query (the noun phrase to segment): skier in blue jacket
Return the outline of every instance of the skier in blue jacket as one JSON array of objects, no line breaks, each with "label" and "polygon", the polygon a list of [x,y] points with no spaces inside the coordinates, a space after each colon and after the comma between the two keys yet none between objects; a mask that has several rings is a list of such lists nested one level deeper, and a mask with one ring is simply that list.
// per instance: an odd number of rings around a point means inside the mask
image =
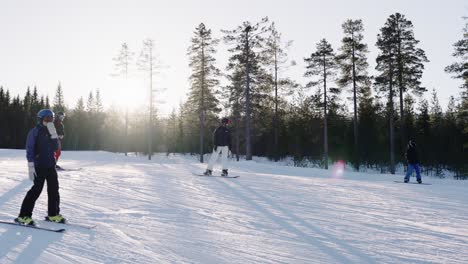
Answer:
[{"label": "skier in blue jacket", "polygon": [[48,205],[48,216],[45,220],[61,223],[65,223],[65,219],[60,214],[60,210],[59,206],[60,202],[58,178],[56,168],[56,161],[54,155],[59,146],[58,135],[54,125],[54,113],[48,109],[43,109],[38,112],[38,124],[28,133],[26,147],[29,176],[30,180],[34,183],[32,187],[27,193],[23,201],[19,215],[15,222],[26,225],[33,225],[32,215],[36,200],[38,199],[44,186],[45,181],[47,181]]},{"label": "skier in blue jacket", "polygon": [[417,182],[421,185],[422,181],[420,171],[418,155],[416,145],[415,139],[411,139],[408,144],[407,150],[406,153],[406,157],[408,165],[408,169],[406,174],[404,178],[404,183],[408,183],[413,172],[414,170],[416,173]]}]

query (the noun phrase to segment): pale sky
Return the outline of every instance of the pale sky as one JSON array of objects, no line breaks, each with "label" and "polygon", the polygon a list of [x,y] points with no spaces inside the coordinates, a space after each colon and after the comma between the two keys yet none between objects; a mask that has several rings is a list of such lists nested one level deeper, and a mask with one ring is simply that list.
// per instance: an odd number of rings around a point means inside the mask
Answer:
[{"label": "pale sky", "polygon": [[[139,55],[144,38],[153,38],[156,42],[156,48],[161,60],[166,67],[154,83],[155,87],[168,88],[157,97],[166,102],[156,104],[164,116],[185,99],[189,88],[188,77],[190,73],[186,53],[194,28],[201,22],[213,30],[213,37],[222,38],[221,29],[232,29],[247,20],[255,22],[266,16],[275,22],[284,39],[295,41],[289,54],[299,64],[286,74],[303,84],[307,81],[302,77],[304,70],[303,58],[315,50],[316,42],[326,37],[337,51],[343,36],[341,25],[347,19],[362,19],[365,27],[365,41],[369,46],[370,73],[373,73],[377,51],[375,47],[376,36],[390,14],[400,12],[413,22],[416,36],[430,61],[426,66],[422,81],[428,89],[436,88],[442,105],[445,110],[449,96],[459,94],[460,80],[454,80],[442,70],[454,61],[452,44],[461,38],[464,22],[461,17],[468,15],[468,1],[462,0],[427,1],[421,0],[356,0],[352,1],[342,0],[311,1],[293,0],[282,1],[264,0],[239,0],[233,1],[211,0],[173,0],[169,1],[145,0],[40,0],[0,0],[0,86],[9,89],[12,94],[24,96],[27,86],[37,86],[40,94],[48,94],[52,100],[59,80],[63,86],[67,105],[73,107],[80,96],[86,98],[91,90],[100,89],[106,107],[113,105],[123,108],[127,105],[132,108],[142,107],[147,103],[148,87],[146,77],[135,71],[130,78],[130,89],[126,89],[122,81],[111,76],[114,68],[112,58],[118,54],[121,44],[126,41],[135,54]],[[218,67],[224,70],[228,56],[226,45],[221,43],[218,48]]]}]

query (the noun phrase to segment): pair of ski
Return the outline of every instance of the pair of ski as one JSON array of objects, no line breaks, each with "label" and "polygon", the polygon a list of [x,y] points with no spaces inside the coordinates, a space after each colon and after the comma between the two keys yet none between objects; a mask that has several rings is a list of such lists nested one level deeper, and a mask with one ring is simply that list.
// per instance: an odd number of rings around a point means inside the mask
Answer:
[{"label": "pair of ski", "polygon": [[[13,225],[17,226],[30,228],[45,231],[60,233],[61,233],[67,230],[64,228],[50,228],[38,226],[34,224],[35,225],[24,225],[19,223],[7,221],[0,220],[0,223],[3,224]],[[83,225],[72,223],[57,223],[50,221],[45,220],[44,222],[48,222],[67,226],[76,227],[92,230],[97,226]]]}]

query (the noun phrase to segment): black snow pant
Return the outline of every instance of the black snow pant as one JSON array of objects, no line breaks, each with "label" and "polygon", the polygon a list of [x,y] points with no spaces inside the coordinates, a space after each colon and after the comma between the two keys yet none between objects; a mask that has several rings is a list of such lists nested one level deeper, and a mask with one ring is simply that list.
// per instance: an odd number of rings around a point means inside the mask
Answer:
[{"label": "black snow pant", "polygon": [[60,203],[59,189],[58,176],[55,167],[51,168],[35,168],[37,175],[34,181],[34,185],[32,187],[27,193],[24,199],[21,207],[20,216],[21,217],[27,216],[32,217],[33,210],[36,202],[40,195],[44,186],[45,181],[47,181],[48,205],[48,216],[54,216],[59,215],[60,211],[59,205]]}]

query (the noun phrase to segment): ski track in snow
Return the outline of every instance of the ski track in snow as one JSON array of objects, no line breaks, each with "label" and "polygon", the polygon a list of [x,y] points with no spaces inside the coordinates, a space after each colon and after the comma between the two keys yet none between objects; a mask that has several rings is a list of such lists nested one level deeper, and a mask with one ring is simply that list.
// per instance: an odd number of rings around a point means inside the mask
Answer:
[{"label": "ski track in snow", "polygon": [[[403,176],[345,172],[342,177],[332,176],[332,171],[278,166],[273,163],[231,162],[230,174],[242,176],[236,179],[197,177],[191,173],[204,171],[206,164],[199,164],[195,157],[178,155],[174,156],[156,155],[151,162],[142,157],[130,157],[104,152],[64,152],[60,164],[66,168],[84,168],[79,171],[59,171],[62,214],[71,222],[98,226],[91,230],[66,225],[67,232],[60,234],[0,224],[0,263],[254,263],[465,263],[468,259],[468,182],[445,179],[423,178],[430,186],[396,184],[393,180],[401,180]],[[28,178],[24,150],[0,150],[0,220],[12,220],[19,211],[20,204],[31,184]],[[47,214],[47,195],[45,188],[36,205],[33,217],[40,220]],[[57,224],[40,221],[39,225],[57,228]]]}]

